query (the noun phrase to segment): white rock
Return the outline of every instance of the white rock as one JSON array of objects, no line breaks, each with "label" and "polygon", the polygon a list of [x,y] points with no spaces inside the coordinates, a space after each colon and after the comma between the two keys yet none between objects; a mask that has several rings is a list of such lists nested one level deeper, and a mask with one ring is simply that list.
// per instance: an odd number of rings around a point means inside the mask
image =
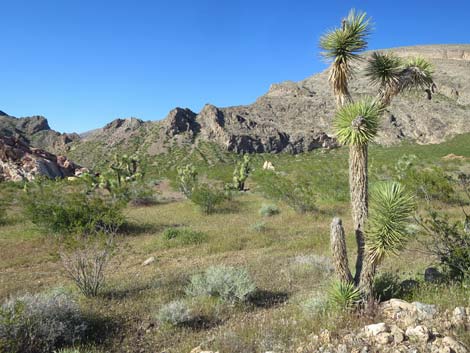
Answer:
[{"label": "white rock", "polygon": [[420,325],[419,325],[415,327],[408,327],[405,332],[406,336],[422,341],[427,342],[430,338],[430,334],[428,328],[424,326]]},{"label": "white rock", "polygon": [[143,262],[142,265],[142,266],[146,266],[151,264],[155,262],[156,260],[157,259],[153,256],[151,257],[150,257]]},{"label": "white rock", "polygon": [[368,325],[364,327],[364,331],[367,335],[368,336],[375,336],[383,332],[388,332],[389,330],[388,326],[384,323],[376,323],[378,324],[374,324]]},{"label": "white rock", "polygon": [[468,350],[464,345],[453,338],[449,336],[447,336],[443,338],[442,343],[444,347],[448,347],[452,349],[455,353],[468,353]]}]

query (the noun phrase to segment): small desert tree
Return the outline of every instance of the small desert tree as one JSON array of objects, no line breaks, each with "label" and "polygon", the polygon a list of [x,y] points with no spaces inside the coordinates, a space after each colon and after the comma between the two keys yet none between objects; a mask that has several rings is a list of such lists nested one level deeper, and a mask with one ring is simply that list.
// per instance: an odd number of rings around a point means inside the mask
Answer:
[{"label": "small desert tree", "polygon": [[[348,266],[344,263],[337,269],[342,269],[340,277],[344,280],[354,280],[355,284],[363,289],[363,293],[367,295],[371,290],[368,284],[361,283],[364,263],[368,266],[373,266],[366,258],[366,231],[369,208],[368,177],[368,145],[375,139],[379,126],[379,120],[383,113],[394,97],[405,91],[415,89],[424,89],[430,99],[435,87],[432,78],[432,67],[425,59],[417,58],[406,61],[390,53],[376,52],[371,54],[366,63],[366,75],[372,85],[378,86],[378,94],[374,97],[363,98],[355,103],[349,89],[349,82],[354,76],[354,64],[365,59],[359,55],[367,48],[367,39],[370,33],[370,20],[365,13],[352,10],[339,27],[329,31],[321,37],[320,42],[324,57],[332,61],[329,77],[338,109],[334,122],[338,140],[349,147],[349,182],[353,223],[358,248],[356,263],[356,271],[354,277],[345,275],[344,269]],[[339,254],[346,254],[345,241],[340,238],[344,235],[344,230],[340,232],[341,222],[336,219],[332,225],[332,241],[337,243],[332,245],[332,249],[339,252],[335,256],[336,261],[341,261]],[[366,268],[368,276],[374,273],[376,269]],[[389,236],[393,237],[394,231],[390,230]]]}]

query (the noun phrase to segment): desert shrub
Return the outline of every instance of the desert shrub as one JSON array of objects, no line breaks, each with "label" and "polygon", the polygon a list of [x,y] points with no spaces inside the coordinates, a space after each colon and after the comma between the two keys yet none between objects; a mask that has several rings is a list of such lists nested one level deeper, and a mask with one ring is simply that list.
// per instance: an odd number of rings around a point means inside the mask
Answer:
[{"label": "desert shrub", "polygon": [[83,295],[90,297],[97,296],[105,282],[105,278],[107,268],[115,250],[114,234],[106,233],[101,233],[93,237],[83,236],[76,236],[75,241],[69,241],[67,247],[60,252],[63,267],[67,275],[76,285]]},{"label": "desert shrub", "polygon": [[268,205],[264,205],[260,208],[259,213],[262,216],[267,217],[279,214],[280,210],[279,209],[276,205],[270,204]]},{"label": "desert shrub", "polygon": [[329,305],[328,298],[317,293],[317,294],[311,296],[305,300],[301,303],[301,307],[303,312],[306,316],[313,317],[319,316],[324,314],[328,311]]},{"label": "desert shrub", "polygon": [[461,281],[470,277],[470,231],[467,226],[468,216],[465,215],[465,222],[459,221],[453,222],[449,220],[448,216],[441,214],[434,210],[430,210],[427,217],[419,220],[421,228],[425,236],[424,245],[430,253],[438,258],[440,266],[445,274],[449,279]]},{"label": "desert shrub", "polygon": [[420,198],[431,200],[438,200],[446,202],[450,202],[453,201],[455,194],[452,179],[445,172],[442,168],[436,166],[429,168],[417,162],[417,157],[414,155],[406,155],[400,158],[395,167],[398,179],[407,189],[412,191]]},{"label": "desert shrub", "polygon": [[251,229],[257,232],[261,233],[266,231],[267,229],[266,223],[264,222],[258,222],[251,225]]},{"label": "desert shrub", "polygon": [[259,178],[258,182],[258,186],[263,194],[268,198],[275,200],[283,201],[297,212],[302,213],[310,212],[316,210],[316,195],[314,187],[310,181],[300,179],[299,177],[295,183],[286,177],[273,173],[263,173],[262,177]]},{"label": "desert shrub", "polygon": [[33,223],[41,228],[45,232],[50,232],[54,234],[91,233],[98,231],[116,231],[121,227],[124,222],[124,217],[122,213],[123,204],[103,196],[97,193],[88,194],[82,190],[68,189],[59,182],[50,181],[38,183],[29,187],[23,198],[24,210],[25,214]]},{"label": "desert shrub", "polygon": [[198,185],[192,192],[191,197],[191,201],[197,205],[204,214],[211,214],[215,212],[217,206],[221,204],[225,199],[225,195],[223,191],[214,188],[207,185]]},{"label": "desert shrub", "polygon": [[141,207],[150,206],[157,204],[158,200],[157,196],[155,192],[152,187],[153,182],[151,185],[141,182],[129,189],[128,196],[130,205],[137,207]]},{"label": "desert shrub", "polygon": [[373,292],[377,300],[382,301],[386,301],[393,298],[398,298],[402,297],[403,292],[400,279],[398,275],[393,273],[388,272],[384,272],[377,275],[374,279]]},{"label": "desert shrub", "polygon": [[6,220],[6,208],[3,202],[0,199],[0,225],[1,225],[5,224]]},{"label": "desert shrub", "polygon": [[99,353],[102,352],[98,350],[93,348],[64,348],[53,352],[56,353]]},{"label": "desert shrub", "polygon": [[0,307],[0,351],[12,353],[47,353],[66,345],[72,345],[84,338],[87,325],[77,305],[70,297],[63,293],[26,295],[8,300]]},{"label": "desert shrub", "polygon": [[248,273],[244,268],[236,268],[222,265],[220,266],[213,266],[206,269],[204,273],[195,275],[191,278],[190,283],[186,290],[186,294],[193,296],[206,296],[217,297],[224,301],[233,302],[241,302],[246,301],[251,294],[255,291],[256,287]]},{"label": "desert shrub", "polygon": [[185,302],[181,300],[177,300],[169,303],[162,306],[157,315],[158,321],[164,324],[175,326],[180,325],[186,323],[192,319],[191,310]]},{"label": "desert shrub", "polygon": [[329,300],[331,304],[339,309],[344,310],[348,310],[354,308],[358,304],[361,299],[361,294],[360,289],[355,286],[354,283],[338,281],[334,281],[329,290]]},{"label": "desert shrub", "polygon": [[199,244],[207,240],[207,236],[205,233],[192,230],[188,228],[181,228],[171,227],[166,229],[163,233],[163,237],[168,244],[175,244],[188,245]]}]

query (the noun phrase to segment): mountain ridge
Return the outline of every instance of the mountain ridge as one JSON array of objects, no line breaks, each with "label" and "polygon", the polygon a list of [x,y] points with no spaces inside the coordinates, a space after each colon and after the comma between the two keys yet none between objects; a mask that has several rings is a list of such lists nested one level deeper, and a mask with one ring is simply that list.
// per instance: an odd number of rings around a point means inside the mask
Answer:
[{"label": "mountain ridge", "polygon": [[[85,151],[95,151],[100,157],[124,150],[134,153],[153,155],[163,153],[173,146],[192,146],[201,141],[214,142],[226,150],[239,153],[278,152],[300,153],[317,148],[330,148],[336,146],[331,124],[335,109],[335,105],[328,82],[327,70],[297,82],[287,81],[272,84],[267,92],[251,104],[219,108],[207,103],[198,114],[187,108],[174,108],[163,120],[145,121],[136,118],[116,119],[102,127],[82,134],[62,134],[50,129],[44,117],[31,117],[14,124],[14,133],[21,136],[33,145],[57,153],[71,153],[80,163],[88,166],[93,160]],[[392,144],[407,140],[423,143],[438,143],[459,133],[470,132],[470,44],[422,45],[392,48],[378,50],[392,52],[401,57],[421,56],[430,60],[435,67],[435,79],[439,91],[429,102],[425,94],[409,93],[396,98],[385,114],[377,142],[383,144]],[[351,93],[355,98],[375,92],[360,74],[351,83]],[[5,120],[14,117],[0,116],[0,131],[5,130]],[[360,62],[357,71],[362,69],[365,62]],[[365,58],[373,51],[364,53]]]}]

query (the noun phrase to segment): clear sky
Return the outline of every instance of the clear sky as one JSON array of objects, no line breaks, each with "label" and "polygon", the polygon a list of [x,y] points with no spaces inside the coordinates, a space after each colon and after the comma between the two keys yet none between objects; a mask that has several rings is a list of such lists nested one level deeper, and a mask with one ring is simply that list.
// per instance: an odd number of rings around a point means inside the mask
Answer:
[{"label": "clear sky", "polygon": [[267,91],[271,83],[287,80],[300,80],[324,69],[326,64],[319,58],[318,39],[325,29],[336,26],[351,7],[366,11],[374,19],[375,29],[370,41],[370,49],[419,44],[470,43],[470,0],[406,0],[383,1],[245,0],[28,0],[0,0],[1,26],[0,43],[2,50],[0,57],[0,109],[13,116],[45,115],[53,129],[65,132],[81,132],[100,127],[115,118],[132,116],[147,120],[162,119],[174,106],[187,107],[197,112],[207,103],[222,106],[248,104]]}]

